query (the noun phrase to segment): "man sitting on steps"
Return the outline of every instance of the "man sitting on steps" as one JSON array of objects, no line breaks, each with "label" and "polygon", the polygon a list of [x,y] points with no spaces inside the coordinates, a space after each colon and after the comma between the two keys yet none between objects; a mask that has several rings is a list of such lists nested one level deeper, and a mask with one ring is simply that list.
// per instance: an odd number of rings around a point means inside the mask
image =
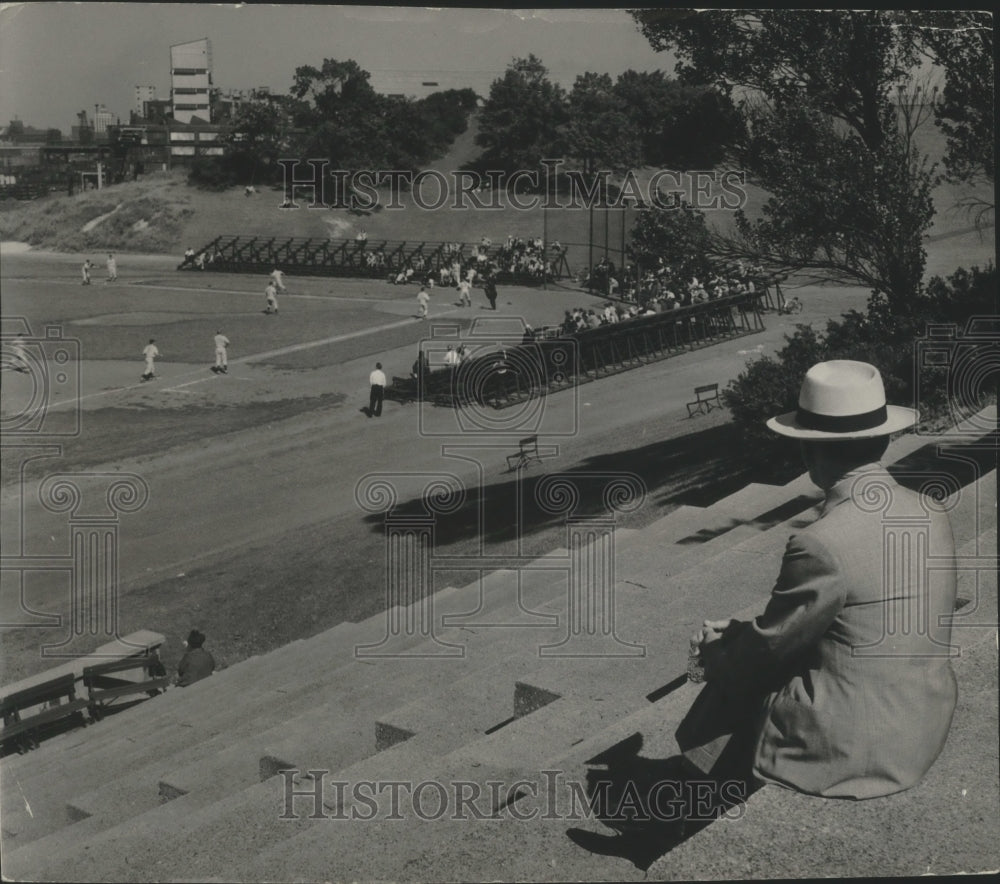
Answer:
[{"label": "man sitting on steps", "polygon": [[[915,410],[887,405],[879,370],[865,363],[842,360],[814,365],[803,382],[797,411],[767,421],[772,431],[800,441],[803,459],[813,482],[827,493],[819,519],[789,540],[768,606],[753,621],[707,621],[696,637],[709,687],[723,705],[743,704],[751,697],[750,718],[736,724],[745,729],[753,779],[815,795],[861,799],[888,795],[917,785],[944,747],[957,699],[957,687],[949,656],[956,583],[955,569],[939,569],[932,580],[925,563],[907,552],[926,542],[925,552],[937,560],[955,557],[954,541],[948,516],[896,482],[878,462],[887,448],[890,434],[911,426],[918,419]],[[695,742],[684,754],[704,772],[711,771],[716,747]]]},{"label": "man sitting on steps", "polygon": [[[891,434],[910,427],[918,418],[914,409],[887,405],[880,372],[868,363],[840,360],[813,365],[802,383],[797,410],[768,420],[770,430],[798,441],[811,480],[827,494],[818,520],[789,538],[775,585],[763,613],[748,621],[708,619],[691,641],[697,658],[688,678],[707,682],[675,733],[682,754],[654,762],[626,746],[607,753],[607,772],[593,772],[591,785],[636,790],[645,805],[640,820],[604,820],[622,833],[614,838],[578,829],[567,834],[591,852],[629,857],[643,868],[712,818],[687,806],[670,820],[656,814],[654,804],[662,785],[742,784],[736,803],[765,783],[828,798],[868,799],[904,791],[919,783],[944,747],[957,701],[957,684],[951,665],[951,619],[956,597],[956,568],[943,566],[956,555],[951,525],[945,513],[902,486],[880,464]],[[718,790],[715,816],[735,803]],[[934,558],[933,574],[922,556]]]},{"label": "man sitting on steps", "polygon": [[188,649],[178,663],[176,685],[181,686],[186,686],[214,674],[215,662],[211,654],[204,649],[205,635],[194,628],[189,634],[186,644]]}]

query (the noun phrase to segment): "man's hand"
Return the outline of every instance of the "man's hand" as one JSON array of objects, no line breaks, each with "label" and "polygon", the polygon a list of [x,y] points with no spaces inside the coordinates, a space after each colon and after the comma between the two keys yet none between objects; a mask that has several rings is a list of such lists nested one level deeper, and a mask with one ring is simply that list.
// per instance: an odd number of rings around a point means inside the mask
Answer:
[{"label": "man's hand", "polygon": [[725,632],[733,626],[735,622],[731,617],[723,620],[704,620],[702,628],[692,636],[692,645],[696,645],[703,649],[714,642],[721,638]]}]

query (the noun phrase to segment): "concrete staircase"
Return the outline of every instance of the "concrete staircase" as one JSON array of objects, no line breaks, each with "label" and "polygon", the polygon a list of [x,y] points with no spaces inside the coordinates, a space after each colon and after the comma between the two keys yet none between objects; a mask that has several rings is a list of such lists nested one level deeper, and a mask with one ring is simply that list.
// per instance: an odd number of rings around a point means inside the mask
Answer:
[{"label": "concrete staircase", "polygon": [[[591,646],[570,631],[565,549],[555,550],[520,571],[502,570],[432,596],[433,645],[419,632],[386,636],[387,614],[335,628],[232,667],[187,689],[177,689],[95,726],[52,739],[35,752],[0,762],[5,877],[41,881],[288,880],[603,880],[774,877],[969,871],[1000,867],[997,845],[996,576],[971,565],[996,558],[995,469],[962,486],[947,501],[963,562],[954,634],[962,700],[945,752],[923,784],[907,793],[871,802],[820,801],[767,786],[741,805],[741,819],[713,823],[648,864],[584,850],[566,836],[569,828],[608,833],[586,810],[583,788],[594,757],[637,737],[650,764],[676,753],[673,732],[700,688],[685,681],[688,637],[705,617],[759,613],[768,596],[787,537],[817,516],[820,494],[804,476],[784,486],[751,485],[707,508],[681,507],[641,530],[615,532],[614,633]],[[931,440],[908,435],[893,441],[887,462],[904,463]],[[415,606],[390,612],[402,622],[415,622],[420,612]],[[359,644],[396,656],[358,657]]]}]

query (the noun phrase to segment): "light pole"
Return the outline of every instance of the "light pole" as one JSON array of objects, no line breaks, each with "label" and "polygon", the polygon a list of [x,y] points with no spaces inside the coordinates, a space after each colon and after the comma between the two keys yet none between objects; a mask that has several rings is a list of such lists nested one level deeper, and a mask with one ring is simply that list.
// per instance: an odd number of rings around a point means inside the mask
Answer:
[{"label": "light pole", "polygon": [[542,256],[543,274],[543,290],[547,290],[548,262],[547,214],[548,187],[546,187],[545,197],[542,205],[543,219],[543,252]]},{"label": "light pole", "polygon": [[[592,293],[593,289],[592,271],[593,269],[593,238],[594,228],[592,192],[588,194],[589,231],[588,236],[588,255],[587,278],[587,285],[588,293]],[[589,175],[592,171],[592,167],[588,158],[587,167]]]}]

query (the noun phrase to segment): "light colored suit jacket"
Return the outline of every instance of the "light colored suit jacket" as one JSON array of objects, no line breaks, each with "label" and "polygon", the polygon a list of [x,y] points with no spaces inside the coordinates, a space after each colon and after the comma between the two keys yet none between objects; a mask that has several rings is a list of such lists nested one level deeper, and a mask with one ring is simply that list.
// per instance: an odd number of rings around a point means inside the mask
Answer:
[{"label": "light colored suit jacket", "polygon": [[829,491],[820,518],[788,542],[778,578],[765,611],[752,622],[740,624],[714,655],[707,675],[737,704],[762,691],[752,769],[758,779],[820,796],[866,798],[890,794],[916,785],[933,763],[946,741],[957,699],[957,686],[950,662],[951,617],[956,599],[955,568],[926,568],[928,555],[939,565],[954,557],[954,540],[947,516],[929,506],[924,498],[900,486],[876,463],[849,473]]}]

